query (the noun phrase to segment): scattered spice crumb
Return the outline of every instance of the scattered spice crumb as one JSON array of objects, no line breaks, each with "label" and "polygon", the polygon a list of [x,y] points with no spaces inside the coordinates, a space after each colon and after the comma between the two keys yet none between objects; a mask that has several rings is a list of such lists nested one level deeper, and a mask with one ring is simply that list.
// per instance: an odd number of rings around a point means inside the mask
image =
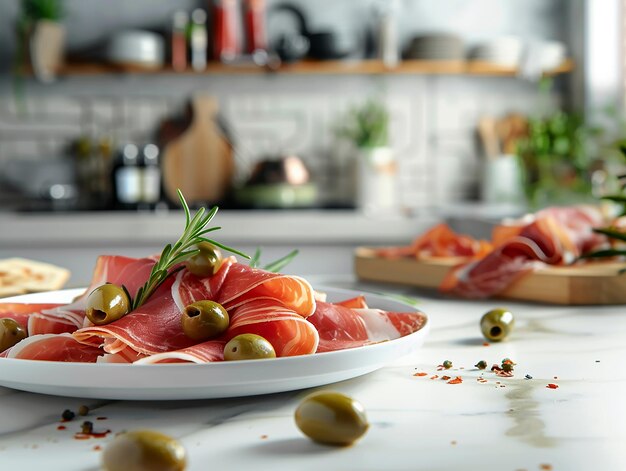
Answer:
[{"label": "scattered spice crumb", "polygon": [[461,367],[458,369],[462,370],[466,368],[465,367]]},{"label": "scattered spice crumb", "polygon": [[97,417],[96,420],[107,420],[107,417],[101,416],[99,417]]},{"label": "scattered spice crumb", "polygon": [[452,440],[451,443],[451,445],[456,445],[457,443],[457,441],[456,440]]},{"label": "scattered spice crumb", "polygon": [[557,389],[559,386],[558,385],[553,383],[549,383],[546,387],[546,388],[553,389]]},{"label": "scattered spice crumb", "polygon": [[89,434],[93,433],[93,423],[89,421],[84,421],[81,425],[81,432],[84,434]]},{"label": "scattered spice crumb", "polygon": [[481,360],[473,366],[481,370],[483,370],[487,368],[487,364],[486,361],[482,360]]},{"label": "scattered spice crumb", "polygon": [[477,382],[482,383],[486,383],[489,381],[482,377],[478,377],[480,378],[477,378]]},{"label": "scattered spice crumb", "polygon": [[70,421],[74,419],[75,417],[75,413],[72,411],[68,409],[67,409],[63,411],[62,416],[61,416],[63,421]]},{"label": "scattered spice crumb", "polygon": [[63,425],[59,425],[57,428],[57,430],[66,430],[67,427]]},{"label": "scattered spice crumb", "polygon": [[484,342],[482,345],[486,347],[490,346],[491,345],[487,342]]},{"label": "scattered spice crumb", "polygon": [[541,464],[540,467],[541,470],[544,471],[549,471],[553,469],[552,465],[548,464]]},{"label": "scattered spice crumb", "polygon": [[451,377],[446,375],[445,375],[441,377],[441,380],[447,381],[451,379]]},{"label": "scattered spice crumb", "polygon": [[426,376],[429,374],[425,372],[418,372],[412,375],[414,376],[418,376],[419,377]]},{"label": "scattered spice crumb", "polygon": [[38,445],[37,444],[33,444],[31,448],[33,449],[37,449],[38,447]]},{"label": "scattered spice crumb", "polygon": [[264,434],[259,437],[264,440],[268,438],[268,435]]},{"label": "scattered spice crumb", "polygon": [[453,379],[447,382],[447,384],[460,384],[464,381],[462,381],[462,377],[458,376]]},{"label": "scattered spice crumb", "polygon": [[101,451],[102,449],[103,448],[99,445],[95,445],[93,448],[94,451]]},{"label": "scattered spice crumb", "polygon": [[526,374],[525,377],[525,379],[529,380],[534,378],[530,375],[528,374]]},{"label": "scattered spice crumb", "polygon": [[85,405],[81,405],[78,410],[78,414],[81,416],[85,416],[88,415],[89,411],[89,407],[88,407]]},{"label": "scattered spice crumb", "polygon": [[439,376],[438,375],[434,375],[429,378],[432,380],[437,379]]},{"label": "scattered spice crumb", "polygon": [[501,388],[503,388],[507,386],[503,384],[502,384],[498,386]]},{"label": "scattered spice crumb", "polygon": [[559,378],[556,376],[554,376],[553,379],[556,380]]},{"label": "scattered spice crumb", "polygon": [[595,360],[596,363],[600,363],[600,360]]}]

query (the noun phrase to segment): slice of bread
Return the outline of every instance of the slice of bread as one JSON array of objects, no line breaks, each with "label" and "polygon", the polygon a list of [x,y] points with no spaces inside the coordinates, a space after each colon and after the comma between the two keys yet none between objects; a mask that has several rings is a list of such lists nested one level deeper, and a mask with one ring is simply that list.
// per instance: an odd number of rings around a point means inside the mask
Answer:
[{"label": "slice of bread", "polygon": [[70,272],[66,269],[51,264],[20,258],[0,259],[0,297],[34,292],[54,290],[62,288],[68,280],[70,276]]}]

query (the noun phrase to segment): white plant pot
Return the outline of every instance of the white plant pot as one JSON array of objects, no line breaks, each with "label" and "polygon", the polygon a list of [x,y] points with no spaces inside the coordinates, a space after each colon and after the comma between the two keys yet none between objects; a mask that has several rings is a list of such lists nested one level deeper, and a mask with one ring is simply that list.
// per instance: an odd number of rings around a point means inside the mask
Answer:
[{"label": "white plant pot", "polygon": [[31,63],[35,76],[40,80],[44,82],[49,82],[54,81],[64,62],[65,42],[65,29],[63,25],[59,23],[47,20],[39,20],[34,27],[30,39],[30,55]]},{"label": "white plant pot", "polygon": [[397,192],[396,163],[392,149],[388,147],[358,149],[357,162],[358,175],[356,204],[359,209],[367,213],[376,213],[382,211],[393,211],[397,209]]}]

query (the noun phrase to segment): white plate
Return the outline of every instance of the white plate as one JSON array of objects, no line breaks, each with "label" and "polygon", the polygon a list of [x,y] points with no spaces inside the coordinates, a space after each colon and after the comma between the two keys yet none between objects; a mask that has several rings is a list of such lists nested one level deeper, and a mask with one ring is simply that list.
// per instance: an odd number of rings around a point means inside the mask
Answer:
[{"label": "white plate", "polygon": [[[357,348],[310,355],[263,360],[255,360],[201,364],[173,364],[151,365],[72,363],[37,361],[0,358],[0,385],[21,390],[46,394],[87,398],[136,400],[172,400],[218,398],[256,395],[308,388],[341,381],[371,372],[421,347],[429,329],[429,322],[418,331],[395,340]],[[370,307],[399,312],[415,312],[415,307],[386,296],[339,289],[323,288],[331,302],[364,294]],[[64,290],[52,292],[32,294],[5,299],[1,302],[58,303],[68,303],[83,290]]]}]

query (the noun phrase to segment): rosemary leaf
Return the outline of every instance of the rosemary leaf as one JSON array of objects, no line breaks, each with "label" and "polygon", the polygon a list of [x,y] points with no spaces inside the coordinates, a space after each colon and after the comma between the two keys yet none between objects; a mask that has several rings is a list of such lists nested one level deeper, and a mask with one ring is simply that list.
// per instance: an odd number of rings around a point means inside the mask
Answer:
[{"label": "rosemary leaf", "polygon": [[609,228],[594,228],[593,231],[597,233],[603,234],[609,237],[610,238],[617,239],[622,241],[626,241],[626,232],[623,232],[615,229]]},{"label": "rosemary leaf", "polygon": [[616,249],[605,249],[586,253],[581,255],[580,258],[602,258],[620,256],[626,256],[626,250]]},{"label": "rosemary leaf", "polygon": [[264,266],[265,271],[275,272],[274,273],[278,272],[288,264],[298,255],[299,251],[298,250],[294,250],[285,256],[278,259]]}]

